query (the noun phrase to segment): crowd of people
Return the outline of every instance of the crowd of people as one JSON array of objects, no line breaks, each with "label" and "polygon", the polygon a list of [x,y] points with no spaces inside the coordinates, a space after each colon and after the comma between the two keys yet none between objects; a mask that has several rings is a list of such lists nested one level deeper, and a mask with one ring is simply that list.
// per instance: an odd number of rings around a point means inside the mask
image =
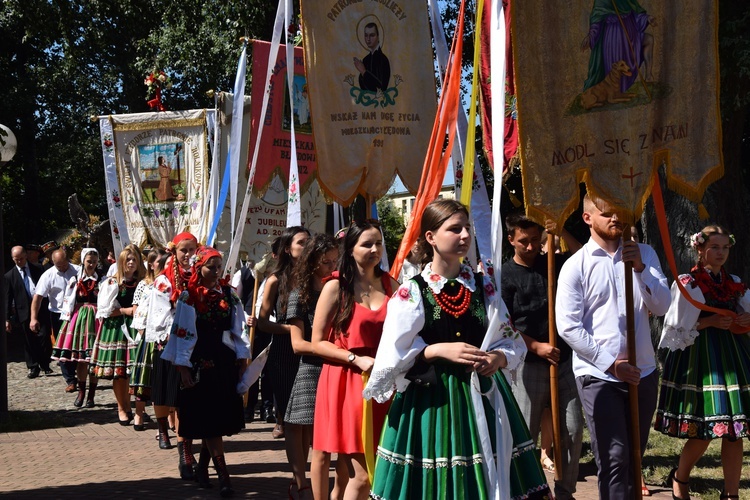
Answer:
[{"label": "crowd of people", "polygon": [[[284,440],[291,476],[289,498],[549,498],[574,499],[585,421],[597,467],[600,499],[630,499],[643,484],[633,484],[628,387],[637,386],[641,453],[645,448],[654,414],[656,431],[687,440],[668,479],[675,499],[689,499],[689,475],[712,439],[722,439],[723,499],[738,498],[744,438],[750,436],[750,301],[746,284],[723,268],[735,238],[722,226],[708,225],[690,239],[698,264],[669,287],[653,248],[623,237],[624,225],[608,202],[586,194],[582,216],[591,233],[585,245],[550,222],[544,228],[520,214],[506,218],[507,237],[514,251],[494,281],[491,268],[473,269],[466,259],[472,247],[468,209],[455,200],[434,200],[422,215],[420,231],[400,283],[380,268],[384,244],[381,228],[375,220],[354,221],[335,237],[289,226],[272,244],[272,264],[258,267],[245,262],[231,281],[223,275],[223,255],[186,231],[175,236],[165,250],[128,246],[114,259],[103,259],[95,248],[83,248],[73,265],[64,249],[46,244],[47,269],[38,262],[42,248],[15,246],[10,250],[14,265],[4,276],[7,305],[6,331],[22,333],[29,379],[52,373],[51,361],[58,361],[75,408],[94,408],[98,379],[112,380],[119,424],[145,431],[146,405],[151,403],[158,428],[158,449],[173,449],[170,430],[176,438],[178,475],[204,489],[213,487],[208,465],[213,464],[221,497],[233,495],[222,438],[239,433],[255,416],[274,424],[273,436]],[[554,256],[557,290],[554,319],[548,312],[548,257],[541,252],[544,233],[559,237],[567,251]],[[625,273],[632,272],[637,362],[630,364],[627,351]],[[534,443],[549,441],[549,410],[554,403],[560,416],[559,464],[549,450],[541,458]],[[648,317],[666,316],[659,346],[667,353],[660,376]],[[268,359],[249,391],[243,384],[250,363]],[[557,367],[558,397],[550,398],[550,365]],[[562,471],[550,489],[542,469]],[[330,467],[335,456],[334,482],[330,492]],[[550,323],[557,326],[558,338],[550,340]]]}]

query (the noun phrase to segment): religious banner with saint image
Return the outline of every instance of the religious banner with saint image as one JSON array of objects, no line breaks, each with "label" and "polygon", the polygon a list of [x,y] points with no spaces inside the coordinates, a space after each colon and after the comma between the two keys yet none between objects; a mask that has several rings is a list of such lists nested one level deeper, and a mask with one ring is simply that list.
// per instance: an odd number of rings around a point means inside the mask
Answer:
[{"label": "religious banner with saint image", "polygon": [[435,78],[427,7],[425,1],[410,1],[324,2],[304,0],[302,4],[303,30],[307,79],[318,162],[318,178],[322,189],[342,205],[347,205],[358,194],[379,198],[387,192],[397,173],[410,191],[416,192],[436,112]]},{"label": "religious banner with saint image", "polygon": [[[163,248],[178,233],[184,231],[197,232],[205,212],[208,174],[208,153],[205,109],[179,112],[168,111],[162,112],[103,116],[101,125],[108,201],[115,210],[118,231],[126,230],[130,242],[142,247],[149,241]],[[205,238],[205,234],[195,234],[200,239]]]},{"label": "religious banner with saint image", "polygon": [[512,2],[512,42],[524,193],[528,214],[539,222],[549,217],[560,226],[578,205],[579,182],[585,181],[590,192],[607,201],[632,220],[639,216],[652,188],[655,168],[665,163],[669,188],[699,203],[708,184],[723,175],[719,105],[718,50],[718,10],[716,1],[665,2],[650,0],[554,0],[543,2]]},{"label": "religious banner with saint image", "polygon": [[256,195],[262,195],[276,177],[281,178],[286,186],[289,182],[289,174],[291,149],[290,114],[294,120],[299,178],[297,195],[306,192],[315,178],[316,164],[316,153],[312,133],[308,87],[304,71],[302,47],[294,47],[294,74],[292,103],[290,101],[287,82],[286,46],[280,45],[270,82],[271,94],[265,116],[261,118],[263,89],[268,67],[268,59],[271,43],[255,40],[252,45],[253,49],[252,82],[252,96],[259,96],[251,101],[252,121],[248,159],[252,160],[252,153],[255,149],[259,130],[263,129],[259,149],[253,189]]}]

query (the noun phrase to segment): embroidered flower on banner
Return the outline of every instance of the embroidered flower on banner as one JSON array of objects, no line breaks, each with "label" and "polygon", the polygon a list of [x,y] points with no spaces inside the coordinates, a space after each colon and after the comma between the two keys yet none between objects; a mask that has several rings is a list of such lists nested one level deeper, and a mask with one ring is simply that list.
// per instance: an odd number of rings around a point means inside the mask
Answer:
[{"label": "embroidered flower on banner", "polygon": [[297,203],[298,199],[298,180],[296,175],[293,175],[290,180],[289,189],[289,197],[288,199],[289,203]]},{"label": "embroidered flower on banner", "polygon": [[112,134],[105,134],[103,138],[103,144],[104,148],[107,153],[111,153],[113,151],[113,147]]},{"label": "embroidered flower on banner", "polygon": [[121,201],[120,194],[118,190],[112,190],[111,194],[114,208],[120,209],[121,207]]}]

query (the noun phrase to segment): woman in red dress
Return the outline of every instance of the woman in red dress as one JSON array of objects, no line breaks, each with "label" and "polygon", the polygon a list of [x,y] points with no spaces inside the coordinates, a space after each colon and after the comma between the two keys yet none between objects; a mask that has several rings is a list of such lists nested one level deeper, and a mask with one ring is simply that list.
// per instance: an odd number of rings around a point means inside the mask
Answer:
[{"label": "woman in red dress", "polygon": [[[319,381],[315,410],[311,475],[314,498],[328,498],[328,484],[327,475],[331,452],[339,455],[333,497],[338,498],[367,498],[370,488],[363,438],[363,379],[371,371],[381,335],[389,298],[399,283],[379,268],[384,243],[377,221],[352,222],[348,229],[340,250],[338,273],[323,288],[315,312],[312,334],[313,352],[325,360]],[[372,404],[373,440],[376,445],[387,411],[387,405]]]}]

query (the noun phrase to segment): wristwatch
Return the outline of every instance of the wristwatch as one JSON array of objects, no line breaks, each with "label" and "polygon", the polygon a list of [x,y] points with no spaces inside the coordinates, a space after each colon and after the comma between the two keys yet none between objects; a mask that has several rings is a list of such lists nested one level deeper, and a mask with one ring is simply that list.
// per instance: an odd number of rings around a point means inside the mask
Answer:
[{"label": "wristwatch", "polygon": [[350,353],[348,356],[348,361],[350,364],[353,363],[356,358],[356,355],[354,353]]}]

